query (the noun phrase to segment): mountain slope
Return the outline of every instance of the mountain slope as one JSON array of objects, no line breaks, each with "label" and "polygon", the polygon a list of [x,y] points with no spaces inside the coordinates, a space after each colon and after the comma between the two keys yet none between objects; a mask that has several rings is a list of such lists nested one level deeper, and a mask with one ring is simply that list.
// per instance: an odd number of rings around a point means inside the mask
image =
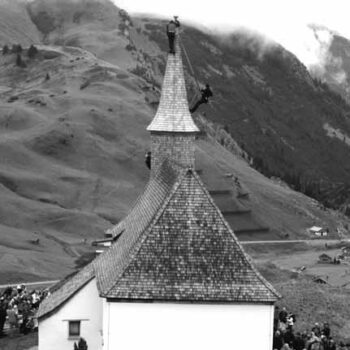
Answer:
[{"label": "mountain slope", "polygon": [[[29,278],[47,278],[60,277],[70,271],[81,254],[91,251],[90,241],[103,237],[103,231],[122,219],[146,184],[149,174],[143,159],[150,142],[146,127],[155,114],[153,100],[160,96],[152,84],[126,71],[96,58],[86,51],[75,48],[61,48],[42,46],[38,57],[33,60],[27,59],[27,69],[14,67],[14,55],[3,56],[0,60],[0,82],[13,82],[0,95],[0,154],[2,160],[0,166],[0,188],[1,194],[0,225],[0,279],[5,282],[9,278],[18,278],[18,271]],[[239,156],[227,151],[212,139],[198,140],[197,157],[197,167],[202,170],[204,179],[215,188],[220,185],[227,174],[237,177],[249,195],[239,201],[254,212],[256,217],[270,227],[270,234],[274,237],[305,237],[305,228],[316,222],[329,227],[333,235],[342,221],[341,217],[321,208],[312,200],[278,183],[272,182],[253,169]],[[45,79],[48,72],[51,79]]]},{"label": "mountain slope", "polygon": [[[26,68],[15,67],[15,54],[1,55],[0,60],[0,187],[1,194],[0,217],[0,278],[4,283],[10,279],[17,280],[20,276],[33,279],[61,277],[71,271],[80,256],[91,252],[90,242],[102,237],[105,230],[123,218],[148,181],[149,173],[144,164],[144,156],[150,142],[146,127],[153,117],[157,106],[166,57],[167,46],[162,22],[143,19],[130,19],[126,13],[110,5],[108,1],[77,0],[71,3],[68,14],[63,1],[32,1],[29,11],[33,20],[42,31],[43,40],[47,43],[79,44],[83,48],[68,46],[39,46],[39,55],[34,59],[28,59],[25,51],[22,56],[27,64]],[[317,142],[304,137],[304,112],[310,111],[310,128],[320,123],[317,112],[324,104],[322,97],[328,98],[329,110],[346,110],[346,106],[339,107],[321,87],[316,87],[301,64],[280,48],[272,55],[270,50],[265,59],[257,58],[247,46],[246,39],[232,47],[195,29],[186,28],[182,38],[193,62],[196,74],[204,83],[207,79],[215,88],[215,99],[212,105],[201,108],[210,120],[221,123],[250,154],[245,158],[264,159],[279,170],[303,165],[303,161],[317,173]],[[271,181],[249,166],[238,146],[233,153],[226,150],[212,138],[198,140],[197,165],[205,181],[215,189],[221,186],[224,179],[232,182],[237,176],[247,196],[234,199],[252,212],[257,223],[271,228],[264,238],[306,238],[305,228],[316,224],[329,227],[334,238],[338,227],[345,228],[346,220],[335,212],[326,210],[316,202],[277,181]],[[278,112],[286,108],[285,100],[293,97],[293,109],[301,111],[294,128],[285,126],[285,116],[279,118]],[[59,22],[46,33],[37,17],[41,18],[54,18]],[[290,149],[290,158],[274,158],[276,144]],[[195,81],[187,68],[186,75],[191,100]],[[346,128],[320,114],[332,128],[339,127],[345,134]],[[74,10],[82,10],[83,3],[88,10],[74,21]],[[329,162],[333,156],[331,146],[323,149]],[[299,89],[305,89],[313,95],[301,98]],[[334,167],[336,172],[346,166],[340,161]],[[97,38],[111,35],[111,44]],[[288,67],[288,85],[282,78]],[[237,188],[232,184],[233,196],[238,196]],[[317,137],[327,137],[317,129]],[[221,144],[230,143],[221,137]],[[240,219],[233,219],[233,225],[237,224]],[[220,205],[226,206],[224,197]]]},{"label": "mountain slope", "polygon": [[[1,232],[3,239],[1,266],[6,270],[25,265],[32,274],[48,276],[69,271],[73,261],[83,252],[92,249],[83,243],[83,239],[102,237],[103,231],[118,221],[129,207],[147,178],[148,172],[138,173],[134,167],[143,162],[145,140],[147,135],[144,129],[134,129],[134,125],[145,124],[152,110],[139,100],[143,88],[147,90],[147,84],[109,64],[100,63],[91,54],[77,49],[68,48],[62,51],[46,49],[41,52],[51,52],[52,59],[44,59],[45,55],[28,62],[25,70],[13,67],[13,56],[1,57],[1,81],[11,81],[15,85],[1,95],[1,139],[0,143],[1,163],[0,176],[2,205],[0,214],[2,227]],[[8,250],[14,244],[12,234],[17,237],[14,249],[20,249],[22,255]],[[54,258],[59,251],[60,261],[58,270]],[[18,98],[15,102],[8,103],[10,96]],[[25,259],[34,259],[36,263],[28,264]],[[51,80],[44,79],[47,71]],[[82,83],[90,85],[81,90]],[[37,238],[40,243],[35,245]],[[10,264],[6,259],[12,259]]]},{"label": "mountain slope", "polygon": [[[196,76],[202,83],[209,82],[214,89],[215,96],[211,105],[202,109],[210,120],[220,123],[247,152],[254,160],[255,166],[269,176],[274,175],[282,178],[289,183],[293,183],[292,178],[299,178],[296,185],[301,189],[311,183],[315,183],[316,190],[310,189],[311,194],[321,199],[325,199],[318,192],[331,188],[334,183],[341,183],[349,187],[349,164],[347,160],[350,154],[349,144],[342,139],[333,137],[326,129],[326,124],[339,131],[346,137],[350,136],[350,107],[338,96],[312,79],[306,69],[294,56],[278,46],[263,48],[259,40],[239,33],[229,38],[222,44],[217,38],[206,35],[192,28],[187,28],[181,39],[192,61]],[[162,27],[151,30],[150,37],[166,45]]]},{"label": "mountain slope", "polygon": [[31,43],[40,43],[40,33],[36,27],[31,20],[30,16],[28,14],[24,1],[18,0],[0,0],[0,43],[1,47],[6,44],[15,44],[19,43],[23,45],[27,45]]},{"label": "mountain slope", "polygon": [[[346,208],[349,203],[347,194],[350,188],[348,159],[350,155],[350,122],[350,107],[324,84],[313,78],[298,59],[280,46],[245,30],[226,37],[210,35],[192,27],[183,26],[182,42],[191,61],[191,68],[185,60],[187,68],[186,76],[190,102],[196,98],[196,79],[202,84],[209,82],[214,89],[214,98],[209,106],[202,106],[200,111],[206,113],[208,119],[223,126],[254,161],[254,166],[268,176],[276,176],[330,206]],[[167,48],[167,40],[164,30],[166,22],[157,19],[131,18],[125,11],[117,9],[110,1],[77,0],[69,3],[53,0],[36,0],[29,6],[33,21],[38,24],[38,19],[45,8],[45,13],[59,24],[45,33],[45,42],[57,44],[73,44],[93,52],[99,57],[140,76],[159,89],[161,82]],[[334,130],[343,137],[336,137],[328,130]]]}]

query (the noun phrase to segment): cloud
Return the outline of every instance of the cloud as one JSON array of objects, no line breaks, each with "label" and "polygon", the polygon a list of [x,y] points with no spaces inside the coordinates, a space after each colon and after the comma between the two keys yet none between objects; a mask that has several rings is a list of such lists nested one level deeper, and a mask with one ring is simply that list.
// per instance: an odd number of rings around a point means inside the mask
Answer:
[{"label": "cloud", "polygon": [[265,37],[277,42],[297,56],[308,68],[322,62],[324,53],[331,40],[326,31],[319,31],[319,37],[315,38],[315,33],[310,28],[310,24],[316,23],[327,27],[350,39],[350,27],[348,23],[348,17],[347,0],[266,0],[230,0],[216,0],[210,3],[205,3],[201,1],[177,0],[172,2],[155,0],[113,0],[117,6],[124,8],[131,13],[145,13],[157,15],[169,18],[174,15],[180,15],[180,20],[190,22],[197,25],[208,27],[213,30],[225,33],[245,27],[260,33]]}]

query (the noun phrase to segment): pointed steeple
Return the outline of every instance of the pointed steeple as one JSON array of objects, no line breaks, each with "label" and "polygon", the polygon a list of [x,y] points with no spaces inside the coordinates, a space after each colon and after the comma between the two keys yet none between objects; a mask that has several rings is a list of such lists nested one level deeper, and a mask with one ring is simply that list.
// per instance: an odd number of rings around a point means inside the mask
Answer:
[{"label": "pointed steeple", "polygon": [[175,54],[169,54],[162,89],[160,103],[156,114],[152,122],[147,128],[148,131],[167,132],[183,132],[188,133],[199,132],[198,128],[195,124],[189,111],[183,68],[183,65],[181,55],[181,50],[179,42],[179,35],[177,31],[175,41]]},{"label": "pointed steeple", "polygon": [[166,70],[162,88],[160,103],[156,114],[153,120],[147,129],[151,134],[152,149],[151,172],[152,177],[164,160],[168,159],[173,166],[178,167],[194,168],[195,135],[200,131],[194,122],[189,111],[184,75],[178,30],[175,37],[175,54],[168,54],[168,58]]}]

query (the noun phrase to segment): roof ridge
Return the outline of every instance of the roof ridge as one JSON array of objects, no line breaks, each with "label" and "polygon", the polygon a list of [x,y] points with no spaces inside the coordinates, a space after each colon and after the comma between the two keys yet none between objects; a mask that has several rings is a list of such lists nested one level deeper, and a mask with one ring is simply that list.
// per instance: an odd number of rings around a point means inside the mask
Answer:
[{"label": "roof ridge", "polygon": [[[150,185],[151,187],[151,178],[146,185],[145,189],[144,190],[141,194],[139,194],[135,201],[134,201],[132,206],[124,217],[118,224],[114,225],[111,229],[105,231],[108,231],[113,234],[118,231],[118,227],[122,224],[129,215],[135,208],[137,205],[139,201],[147,190]],[[186,170],[186,171],[190,168],[173,159],[172,158],[171,163],[176,165],[179,169],[180,170],[178,170],[171,165],[169,157],[166,157],[156,171],[154,175],[155,179],[161,171],[162,166],[167,162],[172,169],[180,174]]]},{"label": "roof ridge", "polygon": [[212,198],[209,193],[196,171],[191,169],[191,172],[210,202],[214,207],[218,213],[224,224],[233,238],[235,242],[238,246],[244,257],[249,264],[249,265],[257,276],[260,281],[274,294],[279,298],[281,298],[281,297],[280,293],[276,291],[274,287],[267,281],[255,267],[252,261],[252,260],[246,252],[245,252],[243,247],[234,233],[232,229],[225,219],[219,208],[217,206]]},{"label": "roof ridge", "polygon": [[[86,285],[95,277],[94,260],[93,260],[82,268],[69,278],[54,292],[49,296],[40,304],[37,317],[41,318],[51,313],[71,299],[75,295]],[[75,279],[79,278],[83,278],[82,279],[75,288],[72,287],[72,290],[61,298],[55,301],[54,299],[61,293],[63,288],[65,287]],[[51,303],[51,307],[45,308],[47,303]],[[87,272],[87,276],[83,275]],[[53,305],[52,301],[54,301]]]},{"label": "roof ridge", "polygon": [[[152,220],[151,220],[134,245],[128,256],[128,263],[124,267],[122,271],[119,275],[114,281],[113,285],[103,294],[108,294],[115,286],[122,277],[132,261],[137,255],[141,248],[146,238],[150,228],[154,222],[158,220],[166,208],[171,199],[176,192],[179,186],[180,186],[188,171],[183,170],[179,172],[178,177],[172,189],[166,198],[163,203],[158,209]],[[164,164],[169,159],[165,159],[163,163]]]},{"label": "roof ridge", "polygon": [[[154,181],[157,181],[158,177],[160,177],[164,167],[165,168],[169,163],[169,160],[166,158],[159,167],[156,171],[153,178],[150,178],[143,191],[137,198],[134,202],[131,208],[125,216],[122,221],[119,222],[112,230],[113,233],[119,228],[117,227],[123,228],[122,226],[128,219],[137,208],[143,198],[147,192],[153,185]],[[111,254],[111,251],[116,249],[118,242],[111,245],[111,247],[101,254],[98,258],[94,259],[95,264],[94,265],[94,270],[97,275],[99,269],[96,262],[100,260],[107,259],[109,254]],[[111,282],[109,287],[104,289],[101,283],[100,278],[97,278],[97,283],[99,291],[101,291],[101,295],[106,294],[106,290],[109,291],[116,284]],[[175,171],[170,165],[168,166],[174,171]],[[122,233],[126,230],[124,229]],[[147,229],[149,225],[148,223]]]}]

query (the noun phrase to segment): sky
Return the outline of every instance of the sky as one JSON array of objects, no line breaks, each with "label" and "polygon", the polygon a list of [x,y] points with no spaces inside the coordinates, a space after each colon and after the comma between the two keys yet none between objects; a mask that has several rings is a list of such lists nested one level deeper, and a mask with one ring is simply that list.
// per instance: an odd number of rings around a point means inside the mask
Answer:
[{"label": "sky", "polygon": [[323,60],[326,49],[331,43],[331,35],[326,31],[319,30],[317,41],[313,32],[308,28],[308,24],[322,25],[350,39],[350,0],[243,0],[239,1],[233,0],[213,0],[209,1],[187,0],[160,1],[156,0],[113,0],[117,6],[126,10],[131,14],[136,13],[145,13],[170,17],[177,14],[180,20],[204,25],[212,29],[226,32],[238,27],[246,27],[256,31],[279,43],[294,54],[307,66],[311,66]]}]

